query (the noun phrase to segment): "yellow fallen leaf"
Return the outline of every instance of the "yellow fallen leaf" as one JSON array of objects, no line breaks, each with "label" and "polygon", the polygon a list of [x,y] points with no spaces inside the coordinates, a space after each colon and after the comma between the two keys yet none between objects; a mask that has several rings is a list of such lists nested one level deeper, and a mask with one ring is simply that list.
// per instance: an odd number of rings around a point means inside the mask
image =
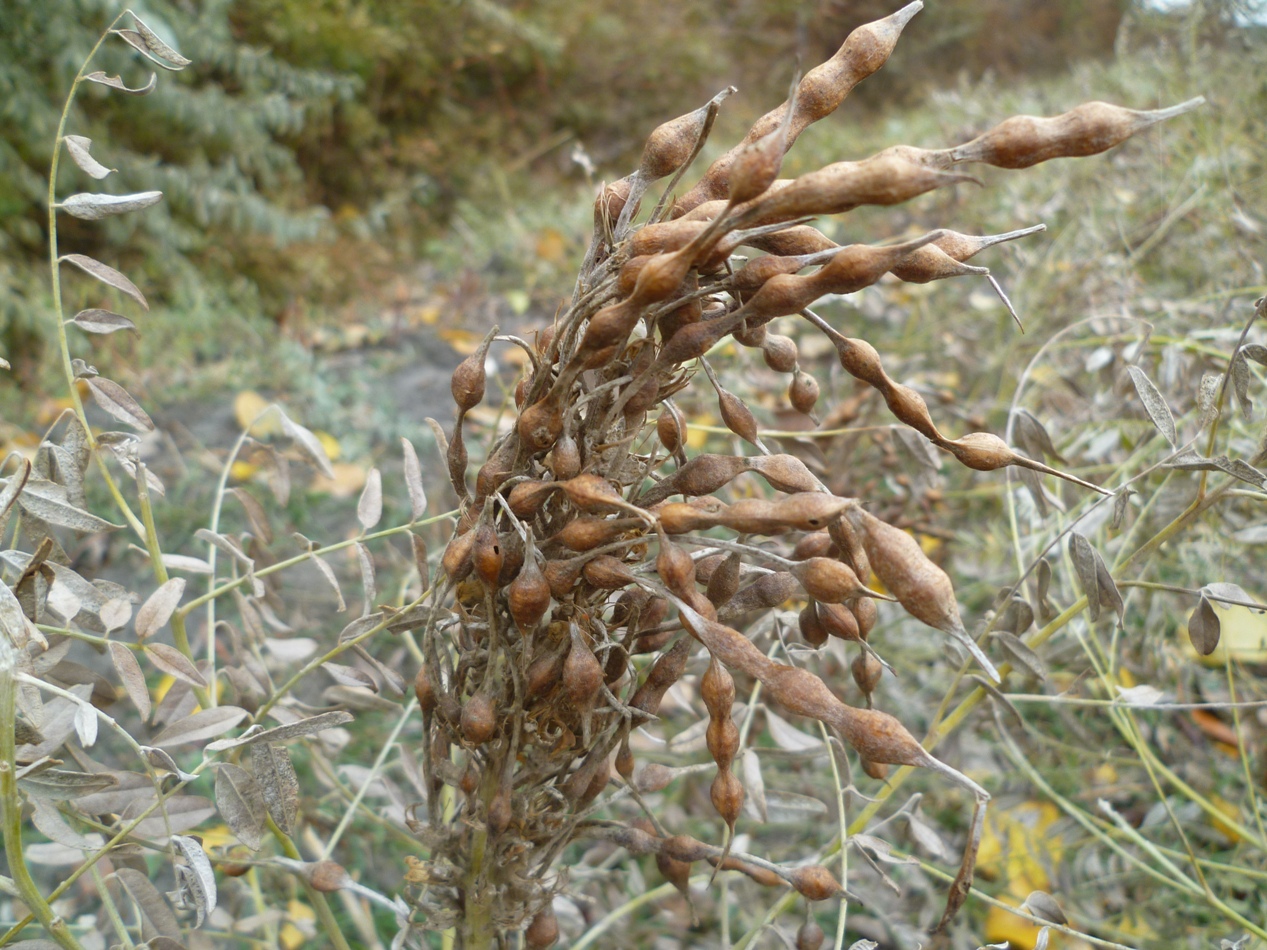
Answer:
[{"label": "yellow fallen leaf", "polygon": [[230,474],[231,478],[237,481],[249,481],[259,472],[259,466],[251,462],[239,459],[230,467]]},{"label": "yellow fallen leaf", "polygon": [[712,435],[699,426],[716,426],[719,420],[711,414],[705,413],[687,422],[686,444],[688,448],[699,450],[703,449]]},{"label": "yellow fallen leaf", "polygon": [[1002,880],[1013,894],[1022,887],[1017,897],[1023,898],[1032,890],[1048,890],[1050,885],[1047,867],[1059,864],[1063,851],[1063,843],[1059,835],[1048,835],[1048,829],[1059,817],[1059,811],[1053,803],[1028,801],[1008,809],[997,808],[988,811],[977,863],[978,871],[985,878]]},{"label": "yellow fallen leaf", "polygon": [[340,457],[341,453],[341,446],[337,439],[329,433],[322,430],[315,430],[314,434],[321,444],[327,456],[332,462]]},{"label": "yellow fallen leaf", "polygon": [[275,413],[269,413],[262,418],[258,418],[272,402],[258,393],[250,390],[243,390],[235,396],[233,409],[236,422],[241,429],[250,431],[255,437],[275,434],[280,431],[280,423]]},{"label": "yellow fallen leaf", "polygon": [[285,950],[299,950],[305,941],[316,936],[315,915],[314,911],[302,902],[293,899],[288,902],[287,909],[288,920],[279,933],[279,942]]},{"label": "yellow fallen leaf", "polygon": [[328,494],[337,498],[347,498],[359,493],[366,483],[367,473],[363,467],[352,463],[342,462],[334,462],[331,467],[334,473],[333,479],[318,474],[313,480],[310,487],[313,492]]},{"label": "yellow fallen leaf", "polygon": [[[1235,845],[1241,840],[1241,836],[1230,823],[1219,818],[1206,813],[1206,819],[1227,841],[1229,845]],[[1239,808],[1233,803],[1216,794],[1211,794],[1208,799],[1217,809],[1229,818],[1239,823],[1241,817]]]},{"label": "yellow fallen leaf", "polygon": [[463,356],[467,356],[476,352],[483,337],[468,329],[447,327],[439,330],[437,335],[450,344],[453,349]]}]

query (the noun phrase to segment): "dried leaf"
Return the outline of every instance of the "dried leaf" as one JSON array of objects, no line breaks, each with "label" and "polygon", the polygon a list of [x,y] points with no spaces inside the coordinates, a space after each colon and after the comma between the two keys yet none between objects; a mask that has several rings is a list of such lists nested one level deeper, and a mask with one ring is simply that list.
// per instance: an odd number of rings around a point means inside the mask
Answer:
[{"label": "dried leaf", "polygon": [[1247,361],[1243,352],[1238,352],[1233,359],[1230,366],[1230,375],[1234,394],[1241,411],[1243,418],[1247,421],[1251,420],[1253,415],[1253,405],[1248,393],[1250,374]]},{"label": "dried leaf", "polygon": [[169,554],[162,554],[162,563],[166,569],[195,574],[211,574],[212,570],[210,563],[203,559],[189,556]]},{"label": "dried leaf", "polygon": [[1131,489],[1127,487],[1123,487],[1115,493],[1111,526],[1115,530],[1119,529],[1124,519],[1125,514],[1129,506],[1130,497],[1136,493]]},{"label": "dried leaf", "polygon": [[119,77],[110,77],[103,71],[98,70],[88,74],[83,78],[88,81],[106,86],[128,94],[140,96],[147,95],[156,88],[157,74],[151,73],[150,78],[144,86],[134,88],[126,86]]},{"label": "dried leaf", "polygon": [[30,802],[33,809],[31,820],[35,827],[51,840],[65,846],[85,851],[95,851],[104,845],[105,838],[98,833],[82,834],[76,831],[66,822],[58,808],[48,800],[39,798],[31,798]]},{"label": "dried leaf", "polygon": [[173,835],[171,839],[187,862],[187,868],[178,867],[178,874],[183,890],[193,901],[196,909],[197,921],[195,926],[201,927],[207,916],[214,911],[217,903],[217,890],[214,873],[211,864],[198,839],[181,835]]},{"label": "dried leaf", "polygon": [[18,504],[30,515],[49,524],[85,533],[118,530],[124,526],[113,524],[76,506],[70,501],[66,487],[40,478],[30,478],[18,499]]},{"label": "dried leaf", "polygon": [[1013,596],[1002,611],[995,625],[996,630],[1018,635],[1025,633],[1034,622],[1034,612],[1027,601],[1020,597]]},{"label": "dried leaf", "polygon": [[419,460],[413,445],[408,439],[401,437],[402,452],[406,484],[411,502],[411,521],[419,521],[425,513],[427,506],[427,500],[422,480],[422,472]]},{"label": "dried leaf", "polygon": [[114,170],[104,166],[93,157],[90,152],[92,143],[90,138],[77,135],[66,135],[63,139],[70,157],[78,167],[93,178],[99,180],[104,179]]},{"label": "dried leaf", "polygon": [[[11,476],[3,480],[4,487],[0,492],[0,519],[4,518],[8,513],[25,487],[30,477],[32,466],[28,459],[22,458],[19,462],[17,471]],[[3,524],[0,522],[0,533],[3,533]]]},{"label": "dried leaf", "polygon": [[262,789],[269,814],[280,829],[287,835],[293,835],[298,811],[298,782],[287,750],[264,742],[251,749],[251,768]]},{"label": "dried leaf", "polygon": [[1014,664],[1024,669],[1031,675],[1040,680],[1044,680],[1046,676],[1045,666],[1038,654],[1034,651],[1019,638],[1010,632],[1002,631],[995,631],[994,636]]},{"label": "dried leaf", "polygon": [[333,570],[330,566],[321,556],[313,554],[312,559],[316,566],[330,585],[337,599],[337,612],[344,612],[346,609],[346,604],[344,600],[338,580]]},{"label": "dried leaf", "polygon": [[1114,580],[1103,560],[1096,551],[1096,562],[1097,582],[1099,590],[1099,599],[1102,606],[1110,608],[1117,614],[1119,625],[1124,621],[1124,602]]},{"label": "dried leaf", "polygon": [[109,773],[84,773],[51,768],[18,779],[18,784],[28,796],[52,801],[71,800],[96,793],[118,784],[115,776]]},{"label": "dried leaf", "polygon": [[231,495],[237,499],[242,506],[246,514],[253,533],[266,545],[271,544],[273,539],[273,533],[263,506],[251,494],[241,487],[236,487],[228,490],[227,494]]},{"label": "dried leaf", "polygon": [[354,545],[356,551],[361,572],[362,583],[365,597],[363,616],[368,616],[372,610],[377,597],[376,580],[373,559],[367,547],[359,542]]},{"label": "dried leaf", "polygon": [[812,750],[820,750],[823,745],[821,739],[797,729],[785,720],[768,710],[765,714],[767,726],[771,737],[775,744],[781,748],[790,751],[802,752]]},{"label": "dried leaf", "polygon": [[114,872],[114,876],[120,881],[151,927],[158,935],[175,938],[180,936],[180,929],[175,915],[160,893],[145,875],[133,868],[121,867]]},{"label": "dried leaf", "polygon": [[856,834],[849,837],[850,843],[860,850],[865,850],[872,857],[881,862],[898,865],[913,865],[918,864],[918,860],[910,856],[900,856],[892,854],[892,846],[886,841],[880,838],[864,834]]},{"label": "dried leaf", "polygon": [[1068,919],[1059,904],[1053,896],[1041,890],[1034,890],[1027,896],[1021,906],[1035,916],[1055,924],[1063,926],[1068,924]]},{"label": "dried leaf", "polygon": [[1217,648],[1221,633],[1221,621],[1207,598],[1203,594],[1188,621],[1188,635],[1194,649],[1202,656],[1208,656]]},{"label": "dried leaf", "polygon": [[1023,727],[1024,721],[1019,712],[1006,695],[1001,692],[995,684],[984,677],[973,674],[969,677],[989,695],[992,700],[1007,710],[1014,719],[1017,725]]},{"label": "dried leaf", "polygon": [[[140,821],[133,833],[138,837],[159,840],[165,840],[169,834],[190,831],[215,817],[217,812],[213,801],[201,796],[185,795],[168,800],[165,806],[166,815],[157,811]],[[126,822],[133,820],[150,805],[147,801],[135,801],[126,808],[121,817]]]},{"label": "dried leaf", "polygon": [[1170,462],[1168,467],[1189,471],[1223,471],[1262,490],[1267,489],[1267,475],[1242,460],[1232,460],[1224,456],[1206,458],[1190,451],[1177,456]]},{"label": "dried leaf", "polygon": [[159,190],[125,195],[118,195],[87,193],[72,194],[57,205],[67,213],[79,219],[92,221],[115,215],[142,210],[155,204],[162,199],[163,195]]},{"label": "dried leaf", "polygon": [[145,36],[137,31],[122,29],[118,29],[110,31],[143,55],[150,61],[163,68],[170,71],[177,71],[183,68],[189,61],[185,60],[184,64],[172,62],[161,56],[151,49]]},{"label": "dried leaf", "polygon": [[1021,408],[1014,412],[1016,440],[1030,457],[1041,461],[1046,455],[1057,461],[1064,461],[1056,450],[1048,432],[1041,422],[1028,410]]},{"label": "dried leaf", "polygon": [[70,263],[104,283],[119,290],[136,300],[145,310],[149,309],[146,299],[135,285],[119,271],[83,254],[66,254],[58,260]]},{"label": "dried leaf", "polygon": [[744,786],[746,791],[745,807],[756,819],[762,822],[768,821],[768,813],[763,776],[761,770],[759,754],[753,749],[749,748],[743,751],[741,759]]},{"label": "dried leaf", "polygon": [[383,506],[381,472],[374,466],[368,472],[365,485],[358,501],[357,510],[357,517],[365,533],[370,531],[381,521]]},{"label": "dried leaf", "polygon": [[74,715],[74,729],[82,747],[89,748],[96,742],[98,728],[98,722],[95,709],[89,702],[80,702],[76,704]]},{"label": "dried leaf", "polygon": [[151,662],[162,671],[196,688],[205,688],[208,684],[202,674],[187,657],[174,647],[160,643],[146,644],[143,651]]},{"label": "dried leaf", "polygon": [[1046,518],[1048,511],[1048,498],[1042,484],[1042,477],[1038,472],[1019,466],[1015,471],[1035,503],[1040,518]]},{"label": "dried leaf", "polygon": [[1172,413],[1160,392],[1140,367],[1132,365],[1127,368],[1135,388],[1152,422],[1172,446],[1177,445],[1177,433]]},{"label": "dried leaf", "polygon": [[239,546],[226,536],[206,529],[202,528],[195,531],[195,537],[212,545],[235,559],[250,571],[254,570],[254,561]]},{"label": "dried leaf", "polygon": [[1069,552],[1074,564],[1080,588],[1088,602],[1088,611],[1092,622],[1098,620],[1101,605],[1097,566],[1099,562],[1099,556],[1086,538],[1078,532],[1071,532],[1069,544]]},{"label": "dried leaf", "polygon": [[441,458],[447,458],[449,450],[449,444],[447,436],[439,422],[431,417],[426,417],[425,422],[431,430],[436,440],[438,452]]},{"label": "dried leaf", "polygon": [[290,438],[301,448],[322,474],[329,478],[333,479],[335,474],[328,456],[319,439],[307,428],[294,421],[278,406],[276,410],[280,416],[284,433]]},{"label": "dried leaf", "polygon": [[913,812],[906,812],[905,815],[912,838],[918,846],[934,857],[944,861],[952,860],[954,856],[950,849],[942,840],[935,830]]},{"label": "dried leaf", "polygon": [[266,826],[267,810],[262,789],[252,774],[242,767],[229,763],[223,763],[218,766],[216,780],[216,800],[220,813],[236,836],[253,851],[259,850]]},{"label": "dried leaf", "polygon": [[136,632],[138,640],[146,640],[168,623],[184,592],[186,581],[182,578],[171,578],[154,591],[138,611],[136,617]]},{"label": "dried leaf", "polygon": [[327,729],[337,727],[352,721],[354,717],[348,712],[341,710],[334,710],[272,728],[256,731],[249,730],[241,736],[233,739],[221,740],[208,744],[207,751],[221,751],[236,747],[254,745],[261,742],[272,743],[282,743],[293,739],[315,735]]},{"label": "dried leaf", "polygon": [[183,782],[189,782],[197,779],[196,775],[186,772],[179,767],[171,755],[163,750],[147,746],[139,746],[145,755],[147,762],[157,770],[169,772],[175,775]]},{"label": "dried leaf", "polygon": [[142,432],[149,432],[155,429],[152,420],[132,396],[120,385],[108,379],[100,377],[89,377],[85,380],[95,401],[99,407],[116,419]]},{"label": "dried leaf", "polygon": [[248,714],[246,710],[233,706],[220,706],[200,711],[167,726],[152,741],[153,745],[159,747],[170,747],[208,740],[220,735],[239,724]]},{"label": "dried leaf", "polygon": [[176,68],[183,68],[191,64],[191,61],[184,57],[163,40],[133,11],[129,12],[148,50],[166,61]]}]

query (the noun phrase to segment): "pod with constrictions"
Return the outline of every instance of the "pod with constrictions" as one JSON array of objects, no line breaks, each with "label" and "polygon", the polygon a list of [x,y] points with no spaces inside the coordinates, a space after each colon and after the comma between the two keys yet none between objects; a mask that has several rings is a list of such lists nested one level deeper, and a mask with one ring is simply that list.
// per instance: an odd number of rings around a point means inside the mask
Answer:
[{"label": "pod with constrictions", "polygon": [[740,736],[731,714],[735,693],[734,681],[729,672],[714,657],[710,657],[710,663],[700,682],[700,693],[709,715],[706,739],[707,746],[717,766],[717,771],[710,790],[710,798],[714,808],[727,825],[727,835],[723,853],[723,860],[729,853],[734,836],[736,823],[743,805],[744,793],[743,785],[731,770],[739,748]]},{"label": "pod with constrictions", "polygon": [[451,376],[451,394],[457,407],[457,418],[449,441],[448,464],[450,480],[459,497],[464,499],[470,495],[465,478],[468,455],[463,438],[463,421],[466,414],[483,400],[486,386],[486,362],[488,350],[500,329],[494,327],[481,342],[476,351],[462,361]]}]

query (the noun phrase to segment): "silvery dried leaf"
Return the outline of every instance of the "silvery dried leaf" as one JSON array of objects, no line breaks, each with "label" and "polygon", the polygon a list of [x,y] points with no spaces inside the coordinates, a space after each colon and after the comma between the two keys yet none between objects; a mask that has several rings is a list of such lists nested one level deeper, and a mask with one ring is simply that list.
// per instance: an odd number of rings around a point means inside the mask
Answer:
[{"label": "silvery dried leaf", "polygon": [[148,415],[131,395],[120,385],[108,379],[100,377],[87,377],[86,382],[95,401],[99,407],[116,419],[142,432],[154,431],[154,424]]},{"label": "silvery dried leaf", "polygon": [[[201,796],[184,795],[167,800],[166,815],[156,811],[140,821],[133,833],[138,837],[165,841],[169,834],[191,831],[215,817],[216,809],[213,801]],[[150,805],[134,801],[122,814],[122,819],[126,822],[132,821]]]},{"label": "silvery dried leaf", "polygon": [[95,744],[98,730],[98,721],[95,708],[89,703],[81,702],[76,705],[74,719],[74,728],[80,743],[85,749]]},{"label": "silvery dried leaf", "polygon": [[383,615],[380,611],[361,617],[347,624],[339,634],[339,643],[346,643],[364,636],[377,627],[383,620]]},{"label": "silvery dried leaf", "polygon": [[766,789],[767,810],[774,821],[793,821],[816,820],[828,817],[828,808],[820,799],[798,793],[774,789]]},{"label": "silvery dried leaf", "polygon": [[18,504],[30,515],[49,524],[87,533],[122,529],[123,525],[116,525],[79,508],[70,502],[66,488],[53,482],[42,479],[30,478],[18,499]]},{"label": "silvery dried leaf", "polygon": [[1135,492],[1128,487],[1124,487],[1115,492],[1111,525],[1114,530],[1120,528],[1129,505],[1130,498]]},{"label": "silvery dried leaf", "polygon": [[78,167],[93,178],[99,180],[104,179],[114,170],[104,166],[93,157],[90,152],[92,141],[87,137],[76,135],[66,135],[63,139],[70,157]]},{"label": "silvery dried leaf", "polygon": [[139,871],[128,867],[117,868],[113,875],[121,882],[152,929],[157,935],[177,938],[180,934],[180,928],[175,916],[163,897],[146,876]]},{"label": "silvery dried leaf", "polygon": [[156,88],[157,74],[152,72],[145,86],[133,88],[126,86],[119,77],[110,77],[103,71],[98,70],[88,74],[83,78],[88,81],[106,86],[128,94],[140,96],[147,95]]},{"label": "silvery dried leaf", "polygon": [[72,800],[100,792],[117,784],[117,780],[114,775],[107,773],[85,773],[49,768],[19,780],[18,784],[29,797],[53,801]]},{"label": "silvery dried leaf", "polygon": [[1242,587],[1236,584],[1227,582],[1214,582],[1201,587],[1201,592],[1206,595],[1214,602],[1234,602],[1238,601],[1247,604],[1258,603]]},{"label": "silvery dried leaf", "polygon": [[18,467],[14,474],[2,480],[4,486],[0,493],[0,517],[7,515],[26,485],[31,473],[32,467],[29,459],[21,458],[18,463]]},{"label": "silvery dried leaf", "polygon": [[439,455],[443,458],[447,458],[449,451],[449,444],[447,436],[439,422],[431,417],[426,417],[425,422],[431,430],[436,440]]},{"label": "silvery dried leaf", "polygon": [[383,506],[381,473],[376,467],[372,467],[368,472],[365,485],[358,501],[357,510],[357,517],[364,531],[369,532],[381,521]]},{"label": "silvery dried leaf", "polygon": [[136,286],[119,271],[83,254],[66,254],[58,260],[72,264],[90,275],[136,300],[145,310],[149,309],[146,299]]},{"label": "silvery dried leaf", "polygon": [[1074,564],[1080,588],[1087,599],[1089,616],[1092,622],[1098,620],[1101,605],[1097,566],[1099,562],[1099,556],[1086,538],[1078,532],[1072,532],[1069,541],[1069,552]]},{"label": "silvery dried leaf", "polygon": [[86,332],[100,334],[107,334],[122,330],[136,331],[135,324],[127,318],[108,310],[98,309],[87,309],[79,312],[66,322],[78,327]]},{"label": "silvery dried leaf", "polygon": [[195,905],[197,920],[196,927],[201,927],[207,916],[214,911],[217,903],[217,890],[214,873],[210,861],[197,838],[174,834],[171,839],[187,863],[188,874],[180,874],[186,892]]},{"label": "silvery dried leaf", "polygon": [[93,833],[86,835],[74,830],[64,819],[59,809],[46,799],[32,798],[30,801],[33,811],[31,823],[49,839],[67,847],[88,851],[99,849],[104,843],[105,839],[101,834]]},{"label": "silvery dried leaf", "polygon": [[823,749],[823,744],[820,738],[813,736],[794,727],[788,722],[777,715],[767,710],[765,716],[768,730],[771,737],[777,746],[786,750],[799,752],[813,750],[818,751]]},{"label": "silvery dried leaf", "polygon": [[183,68],[191,64],[191,61],[184,57],[163,40],[133,11],[129,11],[130,15],[148,50],[163,59],[176,68]]},{"label": "silvery dried leaf", "polygon": [[261,787],[269,814],[280,829],[287,835],[293,835],[298,811],[298,782],[287,749],[263,743],[251,748],[251,769]]},{"label": "silvery dried leaf", "polygon": [[954,856],[949,848],[932,827],[921,818],[913,811],[907,811],[905,815],[912,838],[918,846],[934,857],[946,861],[953,860]]},{"label": "silvery dried leaf", "polygon": [[149,660],[160,670],[196,688],[205,688],[209,684],[198,669],[187,657],[174,647],[160,643],[146,644],[143,651]]},{"label": "silvery dried leaf", "polygon": [[1234,394],[1241,411],[1243,418],[1247,421],[1251,420],[1253,415],[1253,405],[1248,393],[1250,378],[1250,372],[1243,352],[1238,352],[1233,359],[1230,366],[1230,375]]},{"label": "silvery dried leaf", "polygon": [[1217,402],[1220,389],[1223,383],[1223,374],[1204,373],[1201,378],[1197,396],[1197,403],[1200,419],[1200,424],[1203,429],[1211,423],[1218,414]]},{"label": "silvery dried leaf", "polygon": [[1059,904],[1053,896],[1041,890],[1034,890],[1027,896],[1021,906],[1035,916],[1055,924],[1063,926],[1068,924],[1068,919]]},{"label": "silvery dried leaf", "polygon": [[1006,695],[1001,692],[996,685],[983,676],[973,674],[969,677],[990,696],[991,700],[1011,714],[1017,725],[1023,727],[1024,721],[1019,712]]},{"label": "silvery dried leaf", "polygon": [[212,570],[210,563],[203,559],[184,555],[162,554],[162,561],[165,568],[194,574],[210,574]]},{"label": "silvery dried leaf", "polygon": [[164,69],[171,71],[178,71],[190,62],[186,59],[183,64],[168,60],[150,48],[146,38],[143,34],[137,31],[122,29],[117,29],[110,31],[143,55],[150,61]]},{"label": "silvery dried leaf", "polygon": [[1133,384],[1152,422],[1172,446],[1177,445],[1177,433],[1172,413],[1160,392],[1140,367],[1132,365],[1127,368]]},{"label": "silvery dried leaf", "polygon": [[357,668],[336,663],[332,661],[327,661],[321,665],[321,669],[328,673],[338,684],[346,686],[367,688],[374,691],[378,690],[377,682],[367,673]]},{"label": "silvery dried leaf", "polygon": [[741,760],[743,784],[747,793],[744,802],[745,808],[757,821],[768,822],[768,812],[765,794],[765,787],[758,753],[754,749],[748,748],[742,752]]},{"label": "silvery dried leaf", "polygon": [[99,376],[99,373],[95,366],[90,365],[81,359],[75,358],[71,360],[72,368],[72,373],[75,380],[85,380]]},{"label": "silvery dried leaf", "polygon": [[425,513],[427,506],[427,500],[422,480],[421,466],[416,452],[412,444],[408,439],[401,437],[402,452],[406,484],[411,502],[411,521],[419,521]]},{"label": "silvery dried leaf", "polygon": [[1040,518],[1046,518],[1048,512],[1047,495],[1042,484],[1042,477],[1039,473],[1024,467],[1018,467],[1014,470],[1029,493],[1035,504]]},{"label": "silvery dried leaf", "polygon": [[293,420],[278,406],[276,410],[281,419],[284,433],[296,443],[316,466],[320,472],[328,478],[334,478],[334,472],[327,454],[319,439],[308,429]]},{"label": "silvery dried leaf", "polygon": [[1202,656],[1209,656],[1217,648],[1221,633],[1221,619],[1203,594],[1188,621],[1188,635],[1194,649]]},{"label": "silvery dried leaf", "polygon": [[159,771],[165,771],[174,774],[183,782],[195,781],[198,777],[181,769],[170,754],[158,748],[142,745],[140,748],[149,764]]},{"label": "silvery dried leaf", "polygon": [[118,195],[87,193],[80,193],[69,196],[58,205],[62,210],[81,220],[99,220],[106,217],[145,209],[155,204],[163,198],[162,192],[155,191],[124,195]]},{"label": "silvery dried leaf", "polygon": [[235,559],[250,571],[254,569],[254,562],[239,546],[226,536],[205,528],[201,528],[195,531],[195,537],[212,545]]},{"label": "silvery dried leaf", "polygon": [[1018,635],[1025,633],[1032,626],[1034,619],[1034,612],[1027,601],[1021,597],[1013,596],[1001,611],[998,619],[995,624],[996,630]]},{"label": "silvery dried leaf", "polygon": [[153,746],[168,747],[193,743],[215,738],[237,725],[249,715],[246,710],[233,706],[220,706],[200,711],[167,726],[152,741]]},{"label": "silvery dried leaf", "polygon": [[1096,552],[1096,564],[1097,582],[1101,606],[1110,608],[1117,614],[1119,625],[1124,622],[1124,602],[1108,568],[1099,554]]},{"label": "silvery dried leaf", "polygon": [[185,578],[171,578],[154,591],[137,612],[135,628],[138,640],[146,640],[167,624],[179,603],[186,585]]},{"label": "silvery dried leaf", "polygon": [[1034,950],[1048,950],[1050,939],[1050,927],[1043,927],[1039,929],[1034,946]]},{"label": "silvery dried leaf", "polygon": [[354,545],[359,563],[363,588],[365,599],[363,611],[363,615],[369,615],[377,598],[376,579],[373,559],[367,547],[359,542]]},{"label": "silvery dried leaf", "polygon": [[880,946],[876,942],[866,939],[861,939],[850,945],[849,950],[876,950]]},{"label": "silvery dried leaf", "polygon": [[1050,436],[1043,424],[1028,410],[1021,408],[1014,412],[1016,440],[1030,457],[1041,461],[1046,456],[1058,461],[1064,461],[1055,448]]},{"label": "silvery dried leaf", "polygon": [[1008,631],[995,631],[994,636],[1010,659],[1013,664],[1022,668],[1031,675],[1040,680],[1044,680],[1046,676],[1045,666],[1038,654],[1027,645],[1018,637]]},{"label": "silvery dried leaf", "polygon": [[273,533],[263,506],[247,491],[239,486],[231,489],[226,493],[236,498],[242,506],[245,512],[252,531],[264,544],[271,544],[273,539]]},{"label": "silvery dried leaf", "polygon": [[262,789],[252,774],[242,767],[229,763],[221,763],[217,769],[215,794],[217,805],[221,815],[239,840],[253,851],[259,850],[266,827],[267,810]]},{"label": "silvery dried leaf", "polygon": [[315,554],[311,556],[314,563],[331,587],[337,599],[337,612],[344,612],[346,609],[346,604],[344,600],[338,580],[333,570],[330,566],[321,556]]}]

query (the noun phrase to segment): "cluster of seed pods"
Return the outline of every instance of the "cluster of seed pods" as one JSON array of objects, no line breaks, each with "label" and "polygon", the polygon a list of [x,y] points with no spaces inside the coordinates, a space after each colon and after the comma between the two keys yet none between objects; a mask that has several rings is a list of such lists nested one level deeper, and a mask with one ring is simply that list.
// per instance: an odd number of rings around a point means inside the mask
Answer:
[{"label": "cluster of seed pods", "polygon": [[[855,85],[880,68],[921,4],[917,2],[853,31],[832,59],[804,74],[783,105],[764,116],[689,189],[675,197],[677,181],[698,153],[726,93],[653,131],[634,174],[604,187],[595,203],[593,237],[571,299],[534,342],[491,333],[452,377],[459,418],[447,445],[449,472],[464,511],[439,563],[416,686],[427,729],[428,820],[417,825],[431,847],[424,907],[440,921],[459,919],[472,902],[495,902],[503,930],[523,929],[528,947],[547,947],[559,933],[549,909],[554,862],[570,841],[603,838],[638,854],[654,854],[667,877],[681,883],[698,860],[819,900],[844,893],[825,868],[789,868],[730,850],[745,791],[731,767],[741,750],[731,711],[737,680],[761,686],[765,703],[825,725],[856,751],[867,774],[882,779],[888,764],[928,768],[975,797],[966,850],[941,926],[952,918],[968,892],[988,794],[976,783],[928,753],[897,718],[874,707],[886,665],[871,640],[880,600],[894,600],[914,618],[963,645],[989,677],[999,673],[965,629],[950,580],[911,536],[868,513],[866,499],[835,497],[795,456],[770,453],[753,412],[715,374],[709,352],[727,338],[760,351],[766,366],[788,377],[791,407],[810,415],[820,395],[791,338],[768,329],[776,318],[804,318],[828,336],[846,372],[879,392],[894,417],[970,468],[989,472],[1012,464],[1067,478],[981,431],[951,438],[939,429],[919,392],[890,378],[875,348],[809,310],[821,296],[859,291],[886,276],[913,283],[990,274],[967,261],[993,245],[1036,233],[1042,226],[977,237],[942,228],[900,243],[835,245],[806,220],[866,205],[890,205],[970,179],[949,169],[970,162],[1018,169],[1053,158],[1094,154],[1198,103],[1149,112],[1091,102],[1054,118],[1014,117],[961,146],[933,151],[904,145],[781,181],[782,156],[809,125],[833,113]],[[606,798],[657,791],[664,765],[637,762],[630,735],[655,721],[666,693],[702,646],[710,659],[698,687],[709,718],[707,746],[717,766],[710,799],[727,827],[725,846],[716,847],[661,827],[654,813],[621,823],[598,816]],[[527,348],[532,367],[515,389],[515,424],[491,445],[470,491],[462,417],[485,397],[485,355],[495,341]],[[846,685],[773,659],[746,634],[763,612],[798,608],[801,637],[815,649],[834,637],[857,644],[852,673],[861,704],[843,702]],[[754,449],[751,455],[687,454],[686,421],[672,397],[701,384],[710,387],[725,425]],[[655,207],[640,219],[649,187],[670,178]],[[730,494],[730,485],[745,476],[750,498]]]}]

